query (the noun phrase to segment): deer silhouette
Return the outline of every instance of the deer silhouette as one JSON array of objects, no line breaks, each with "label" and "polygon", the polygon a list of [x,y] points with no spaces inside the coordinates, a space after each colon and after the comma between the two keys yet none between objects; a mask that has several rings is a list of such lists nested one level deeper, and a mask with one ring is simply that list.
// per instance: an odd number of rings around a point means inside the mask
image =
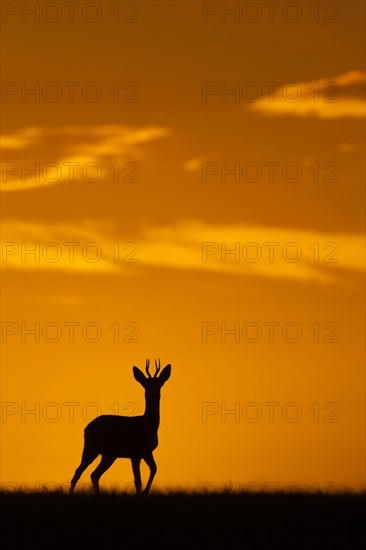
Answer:
[{"label": "deer silhouette", "polygon": [[[86,426],[84,434],[84,447],[81,462],[74,475],[71,482],[70,494],[73,493],[77,482],[86,468],[101,454],[102,458],[98,466],[91,474],[92,485],[96,493],[100,493],[99,482],[100,478],[111,466],[117,458],[130,458],[132,464],[136,493],[148,494],[157,470],[157,466],[153,457],[153,452],[158,445],[158,430],[160,418],[159,414],[160,396],[160,389],[169,378],[171,374],[171,364],[167,365],[158,377],[160,369],[160,360],[155,362],[156,371],[153,378],[149,371],[150,360],[146,359],[146,375],[134,365],[133,370],[134,378],[145,388],[145,411],[143,415],[134,417],[111,415],[102,415],[94,419]],[[141,492],[142,485],[140,471],[140,463],[143,458],[150,469],[150,474],[145,489]]]}]

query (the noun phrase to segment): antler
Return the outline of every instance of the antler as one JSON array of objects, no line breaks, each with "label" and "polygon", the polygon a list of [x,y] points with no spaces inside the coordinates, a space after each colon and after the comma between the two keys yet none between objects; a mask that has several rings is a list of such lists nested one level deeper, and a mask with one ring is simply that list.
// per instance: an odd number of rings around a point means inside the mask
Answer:
[{"label": "antler", "polygon": [[148,359],[146,359],[146,372],[149,378],[152,378],[150,373],[149,370],[150,360]]},{"label": "antler", "polygon": [[155,378],[157,378],[157,376],[160,370],[160,357],[157,364],[157,361],[155,360],[156,371],[154,377]]}]

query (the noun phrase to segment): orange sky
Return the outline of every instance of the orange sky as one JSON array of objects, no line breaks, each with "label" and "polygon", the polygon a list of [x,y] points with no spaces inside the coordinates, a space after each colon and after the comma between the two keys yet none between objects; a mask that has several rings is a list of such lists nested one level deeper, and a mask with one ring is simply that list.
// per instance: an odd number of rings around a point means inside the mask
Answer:
[{"label": "orange sky", "polygon": [[[365,482],[364,409],[364,107],[362,103],[365,74],[363,41],[364,3],[356,1],[334,2],[335,14],[320,1],[318,14],[310,10],[310,2],[297,2],[299,21],[284,1],[271,22],[264,2],[258,2],[258,22],[242,1],[237,19],[226,14],[233,2],[163,1],[120,2],[119,23],[109,1],[98,2],[100,19],[92,24],[93,11],[82,1],[71,23],[64,5],[57,14],[42,1],[39,23],[17,2],[3,2],[2,107],[2,311],[2,435],[1,480],[2,484],[67,484],[80,460],[86,421],[101,412],[125,414],[143,413],[143,389],[133,380],[132,365],[144,367],[146,356],[172,365],[172,377],[162,390],[156,487],[213,487],[295,483],[303,487],[363,487]],[[124,487],[133,480],[129,461],[119,460],[103,477],[100,485]],[[39,342],[27,329],[39,329]],[[80,480],[88,484],[91,467]]]}]

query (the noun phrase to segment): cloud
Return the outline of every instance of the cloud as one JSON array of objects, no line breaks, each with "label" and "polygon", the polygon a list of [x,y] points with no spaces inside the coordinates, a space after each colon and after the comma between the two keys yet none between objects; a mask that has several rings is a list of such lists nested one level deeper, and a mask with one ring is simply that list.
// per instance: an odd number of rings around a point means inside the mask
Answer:
[{"label": "cloud", "polygon": [[0,146],[3,151],[9,150],[26,149],[37,143],[42,136],[42,128],[27,127],[19,130],[10,135],[0,135]]},{"label": "cloud", "polygon": [[111,167],[114,163],[135,162],[143,156],[142,148],[145,143],[169,136],[171,132],[165,128],[157,126],[151,126],[136,128],[120,125],[101,125],[93,126],[33,127],[23,128],[10,134],[1,136],[1,144],[3,151],[3,155],[1,171],[1,191],[16,191],[59,184],[67,182],[112,180],[115,175]]},{"label": "cloud", "polygon": [[364,271],[365,265],[363,252],[365,240],[363,234],[322,233],[302,230],[240,225],[210,225],[191,221],[171,228],[151,228],[145,232],[142,247],[144,263],[160,266],[167,266],[179,269],[195,269],[241,275],[259,275],[273,278],[290,279],[328,283],[340,282],[343,269],[358,272]]},{"label": "cloud", "polygon": [[129,238],[127,244],[112,225],[104,222],[86,222],[82,225],[40,224],[15,221],[4,222],[2,253],[3,269],[34,270],[62,270],[94,274],[113,274],[130,275],[134,270],[149,267],[222,273],[228,275],[264,277],[330,284],[347,284],[345,272],[362,273],[365,268],[364,253],[364,236],[360,234],[326,233],[293,229],[240,225],[212,225],[196,221],[188,221],[165,227],[146,227],[141,233]]},{"label": "cloud", "polygon": [[57,270],[92,274],[111,273],[118,273],[118,262],[114,261],[113,240],[108,238],[105,233],[105,229],[109,225],[104,223],[104,231],[97,223],[87,222],[83,225],[22,222],[18,221],[7,221],[2,224],[2,234],[1,261],[3,270],[12,269],[31,271],[40,270],[44,271]]},{"label": "cloud", "polygon": [[359,118],[365,118],[365,108],[363,87],[366,80],[366,75],[364,71],[352,70],[335,77],[314,81],[289,83],[283,86],[274,86],[271,94],[265,97],[261,97],[257,102],[250,105],[251,110],[270,116],[283,116],[290,115],[300,117],[312,117],[324,119]]},{"label": "cloud", "polygon": [[339,143],[336,150],[340,153],[343,154],[356,153],[360,152],[364,153],[365,146],[364,142],[343,142]]},{"label": "cloud", "polygon": [[199,157],[195,157],[186,161],[183,165],[183,170],[185,171],[192,172],[203,169],[202,168],[202,163],[206,160],[203,158]]}]

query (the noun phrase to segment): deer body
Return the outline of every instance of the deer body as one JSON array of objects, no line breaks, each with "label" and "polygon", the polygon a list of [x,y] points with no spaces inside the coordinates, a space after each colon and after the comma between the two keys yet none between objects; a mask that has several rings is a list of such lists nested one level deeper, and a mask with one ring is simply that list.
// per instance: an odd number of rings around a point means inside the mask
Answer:
[{"label": "deer body", "polygon": [[89,423],[85,429],[84,436],[84,448],[80,465],[76,470],[71,483],[70,493],[73,493],[76,484],[83,472],[100,453],[102,457],[101,462],[91,475],[91,479],[95,492],[99,493],[99,480],[101,476],[113,463],[118,458],[127,458],[131,459],[136,490],[137,494],[141,492],[140,463],[142,459],[146,462],[150,469],[150,476],[143,494],[148,493],[157,470],[155,462],[152,454],[158,445],[159,410],[160,400],[160,388],[170,376],[171,368],[170,364],[166,366],[159,377],[157,376],[160,370],[160,359],[159,366],[156,362],[156,373],[152,378],[149,372],[149,360],[146,365],[147,378],[137,367],[133,367],[134,377],[145,389],[146,406],[144,415],[135,417],[108,415],[99,416]]},{"label": "deer body", "polygon": [[149,421],[143,416],[131,417],[127,417],[111,415],[104,415],[98,417],[89,423],[85,430],[85,444],[94,449],[100,455],[113,454],[118,458],[131,458],[137,455],[141,456],[147,452],[152,452],[158,445],[157,429],[152,431]]}]

